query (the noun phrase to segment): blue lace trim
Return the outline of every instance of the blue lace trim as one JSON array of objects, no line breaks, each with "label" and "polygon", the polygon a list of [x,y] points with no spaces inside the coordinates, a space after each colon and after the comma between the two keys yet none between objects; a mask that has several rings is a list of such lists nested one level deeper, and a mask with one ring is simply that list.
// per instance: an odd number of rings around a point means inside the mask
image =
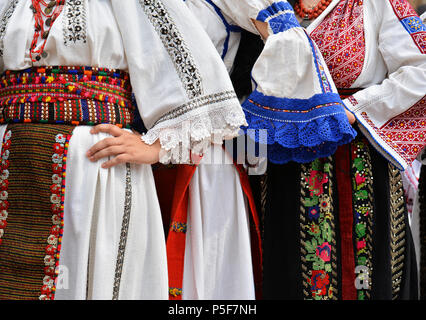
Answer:
[{"label": "blue lace trim", "polygon": [[[291,28],[300,27],[300,25],[296,18],[292,6],[287,2],[282,1],[280,2],[276,2],[264,10],[260,11],[256,19],[263,22],[267,21],[273,32],[275,34],[291,29]],[[283,12],[285,11],[292,11],[290,12]]]},{"label": "blue lace trim", "polygon": [[[293,161],[304,163],[312,161],[317,158],[330,156],[335,152],[338,146],[351,142],[357,134],[349,123],[340,97],[333,93],[316,95],[309,99],[295,99],[268,97],[256,91],[242,104],[245,113],[248,126],[241,129],[254,141],[268,145],[268,159],[274,163],[281,164]],[[261,129],[266,130],[266,137],[259,133]]]}]

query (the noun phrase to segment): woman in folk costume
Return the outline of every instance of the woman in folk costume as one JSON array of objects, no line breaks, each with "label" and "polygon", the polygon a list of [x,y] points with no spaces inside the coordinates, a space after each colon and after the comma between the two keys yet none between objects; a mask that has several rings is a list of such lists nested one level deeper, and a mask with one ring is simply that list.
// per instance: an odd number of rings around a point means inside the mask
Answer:
[{"label": "woman in folk costume", "polygon": [[[319,47],[345,105],[355,116],[359,134],[352,143],[338,148],[333,156],[301,165],[290,163],[280,166],[268,165],[264,236],[264,280],[263,293],[265,298],[320,299],[409,299],[417,297],[416,259],[405,204],[400,172],[412,162],[425,146],[426,95],[426,29],[415,12],[406,0],[362,1],[358,0],[306,1],[292,1],[299,21]],[[249,125],[260,120],[247,118]]]},{"label": "woman in folk costume", "polygon": [[[290,145],[279,151],[289,159],[298,161],[307,157],[310,161],[320,155],[326,156],[332,153],[338,145],[350,142],[356,134],[349,123],[342,103],[333,84],[327,80],[331,78],[324,63],[315,46],[297,22],[292,9],[288,3],[265,0],[233,1],[187,0],[186,4],[197,17],[211,38],[229,71],[233,68],[241,37],[240,30],[244,29],[266,39],[265,47],[253,71],[255,75],[258,91],[256,107],[267,115],[274,112],[264,108],[269,99],[288,101],[288,110],[282,110],[279,120],[288,125],[293,137]],[[243,167],[237,164],[211,165],[205,161],[206,153],[198,166],[179,166],[175,167],[176,183],[172,188],[171,219],[167,242],[171,299],[249,299],[260,298],[260,288],[253,286],[253,277],[256,285],[260,283],[259,230],[258,219],[246,172]],[[164,168],[157,171],[159,191],[166,187],[162,180],[173,175]],[[269,23],[273,29],[269,30],[265,19],[272,16],[277,18],[277,24]],[[250,238],[249,213],[252,214],[255,229]],[[322,133],[314,139],[312,131],[320,128]],[[230,157],[221,149],[218,153],[220,158]],[[252,246],[247,246],[247,240],[251,240]],[[250,256],[250,249],[253,254],[253,265]],[[274,139],[273,135],[264,138]]]},{"label": "woman in folk costume", "polygon": [[[176,161],[184,160],[193,149],[199,152],[214,139],[233,138],[245,122],[244,116],[225,67],[211,42],[183,2],[167,0],[108,0],[1,0],[0,5],[0,67],[1,71],[0,100],[2,111],[0,131],[3,143],[1,150],[0,299],[168,299],[168,283],[166,249],[160,211],[150,164],[172,158]],[[143,137],[126,129],[132,122],[135,105],[132,101],[132,91],[148,131]]]}]

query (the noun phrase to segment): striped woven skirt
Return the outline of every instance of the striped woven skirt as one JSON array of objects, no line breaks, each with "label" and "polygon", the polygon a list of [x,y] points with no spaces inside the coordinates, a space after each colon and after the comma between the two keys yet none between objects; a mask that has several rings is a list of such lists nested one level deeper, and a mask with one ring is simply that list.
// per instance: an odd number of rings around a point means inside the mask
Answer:
[{"label": "striped woven skirt", "polygon": [[2,110],[0,133],[2,141],[0,171],[0,299],[120,299],[167,298],[168,292],[165,246],[161,220],[161,216],[150,166],[123,164],[107,170],[100,168],[102,161],[93,163],[86,159],[85,152],[95,143],[105,138],[106,134],[90,135],[90,126],[105,122],[126,128],[131,125],[134,105],[131,98],[131,89],[128,75],[122,71],[84,67],[47,67],[5,72],[0,81],[0,103]]}]

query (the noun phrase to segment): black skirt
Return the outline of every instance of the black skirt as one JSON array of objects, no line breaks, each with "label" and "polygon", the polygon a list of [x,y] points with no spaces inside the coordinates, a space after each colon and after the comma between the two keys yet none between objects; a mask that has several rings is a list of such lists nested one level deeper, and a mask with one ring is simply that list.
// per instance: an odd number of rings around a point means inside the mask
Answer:
[{"label": "black skirt", "polygon": [[404,197],[404,192],[400,172],[377,152],[360,134],[351,144],[340,147],[333,156],[306,164],[290,163],[281,166],[269,163],[266,175],[250,178],[261,216],[263,244],[263,299],[365,300],[418,299],[416,260]]}]

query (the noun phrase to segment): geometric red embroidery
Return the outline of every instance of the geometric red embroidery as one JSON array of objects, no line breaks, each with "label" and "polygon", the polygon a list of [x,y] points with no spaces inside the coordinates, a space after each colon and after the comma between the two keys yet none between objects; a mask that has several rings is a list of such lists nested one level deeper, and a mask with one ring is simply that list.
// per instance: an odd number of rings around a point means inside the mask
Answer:
[{"label": "geometric red embroidery", "polygon": [[405,112],[393,118],[380,128],[377,128],[369,118],[365,112],[360,113],[363,117],[388,146],[392,149],[409,164],[413,162],[426,145],[426,95],[424,98]]},{"label": "geometric red embroidery", "polygon": [[365,57],[365,41],[363,19],[363,0],[342,0],[310,34],[311,38],[315,41],[321,52],[329,69],[334,82],[338,88],[349,88],[359,76],[362,71]]},{"label": "geometric red embroidery", "polygon": [[404,27],[411,36],[417,46],[423,54],[426,54],[426,28],[421,21],[418,16],[416,12],[407,0],[389,0],[392,7],[396,15]]}]

